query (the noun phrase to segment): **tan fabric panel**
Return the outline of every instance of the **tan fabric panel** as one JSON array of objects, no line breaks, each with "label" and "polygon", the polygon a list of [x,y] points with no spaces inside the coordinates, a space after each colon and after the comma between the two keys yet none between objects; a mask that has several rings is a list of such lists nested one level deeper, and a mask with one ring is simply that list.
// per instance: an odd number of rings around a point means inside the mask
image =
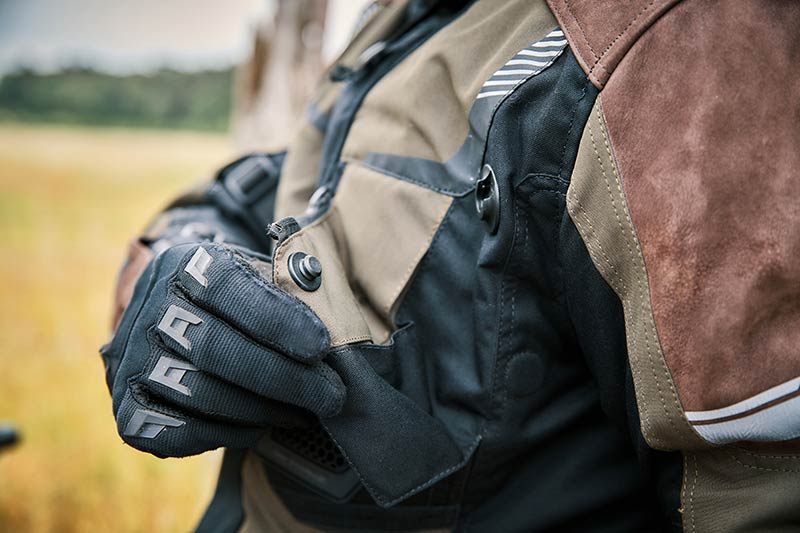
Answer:
[{"label": "tan fabric panel", "polygon": [[[276,199],[276,220],[301,214],[305,209],[309,200],[315,189],[320,169],[323,135],[307,118],[299,126],[294,134],[284,163]],[[333,64],[352,66],[365,49],[388,34],[397,25],[407,0],[396,0],[373,17],[358,34]],[[328,113],[333,106],[344,84],[330,81],[326,70],[311,100],[312,104],[318,113]]]},{"label": "tan fabric panel", "polygon": [[308,121],[304,121],[294,137],[284,163],[276,194],[275,215],[277,221],[288,216],[299,215],[305,210],[309,200],[315,189],[319,172],[320,161],[322,149],[323,135],[315,126]]},{"label": "tan fabric panel", "polygon": [[[309,305],[329,328],[335,346],[371,339],[379,344],[387,341],[391,333],[395,306],[428,248],[452,201],[449,197],[430,190],[380,173],[353,162],[346,168],[330,211],[320,220],[287,239],[275,253],[274,274],[277,284]],[[316,292],[305,292],[291,280],[287,265],[288,258],[294,251],[314,254],[323,264],[322,285]]]},{"label": "tan fabric panel", "polygon": [[639,242],[629,214],[627,203],[607,134],[598,97],[581,139],[570,186],[567,193],[567,209],[585,243],[593,262],[600,273],[620,298],[624,309],[627,343],[643,435],[650,446],[660,449],[694,448],[703,444],[702,440],[695,434],[684,415],[671,374],[664,359],[652,311],[648,278]]},{"label": "tan fabric panel", "polygon": [[[613,2],[593,0],[548,0],[580,64],[593,84],[598,88],[602,88],[624,56],[641,35],[660,17],[680,0],[627,0],[623,2]],[[686,39],[690,44],[692,39]]]},{"label": "tan fabric panel", "polygon": [[[324,217],[290,237],[275,251],[273,261],[273,274],[275,283],[286,291],[308,304],[328,328],[333,346],[371,340],[370,331],[357,303],[347,277],[349,271],[348,260],[345,250],[337,241],[337,236],[342,233],[334,228],[340,225],[338,210],[331,209]],[[302,252],[313,255],[319,259],[323,267],[322,282],[319,290],[307,292],[296,285],[288,272],[288,259],[294,252]]]},{"label": "tan fabric panel", "polygon": [[296,520],[272,488],[268,480],[261,459],[251,450],[245,457],[242,467],[242,502],[245,518],[239,532],[244,533],[315,533],[319,531]]},{"label": "tan fabric panel", "polygon": [[476,3],[447,27],[447,31],[439,32],[383,78],[369,94],[360,109],[343,151],[346,157],[361,159],[370,151],[425,158],[436,161],[446,161],[455,153],[467,136],[469,111],[483,83],[516,52],[545,36],[557,24],[543,0],[484,0]]},{"label": "tan fabric panel", "polygon": [[776,455],[752,452],[738,448],[726,447],[686,454],[684,464],[684,482],[682,497],[684,531],[688,533],[777,532],[794,532],[800,530],[800,455]]}]

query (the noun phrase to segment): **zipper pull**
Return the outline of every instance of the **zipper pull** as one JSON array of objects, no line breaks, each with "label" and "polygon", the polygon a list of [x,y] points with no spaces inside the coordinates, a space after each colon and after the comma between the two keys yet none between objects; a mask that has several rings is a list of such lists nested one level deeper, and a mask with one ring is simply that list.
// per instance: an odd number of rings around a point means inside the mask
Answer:
[{"label": "zipper pull", "polygon": [[267,227],[267,235],[271,238],[276,241],[276,248],[292,235],[302,229],[294,217],[287,217],[272,223]]}]

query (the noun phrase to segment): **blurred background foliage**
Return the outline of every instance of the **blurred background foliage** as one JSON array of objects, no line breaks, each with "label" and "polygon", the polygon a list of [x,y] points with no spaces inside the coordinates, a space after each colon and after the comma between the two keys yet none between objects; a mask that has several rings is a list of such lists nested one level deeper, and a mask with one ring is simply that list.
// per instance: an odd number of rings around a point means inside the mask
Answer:
[{"label": "blurred background foliage", "polygon": [[225,161],[231,149],[225,136],[193,133],[13,124],[0,127],[0,284],[0,419],[11,419],[23,434],[19,445],[0,452],[0,532],[48,531],[190,531],[213,492],[220,452],[187,459],[160,460],[125,446],[117,435],[98,347],[109,338],[111,297],[116,273],[125,256],[126,244],[168,199],[204,173]]},{"label": "blurred background foliage", "polygon": [[53,531],[189,531],[196,524],[214,489],[221,452],[184,459],[161,460],[128,447],[118,438],[98,349],[109,338],[111,299],[117,272],[125,257],[128,243],[170,198],[246,150],[285,143],[323,64],[342,47],[365,0],[169,0],[108,1],[104,0],[0,0],[0,331],[0,421],[11,421],[23,435],[18,445],[0,451],[0,532]]},{"label": "blurred background foliage", "polygon": [[163,69],[147,74],[115,75],[98,71],[88,67],[74,67],[51,73],[39,73],[31,69],[21,69],[5,75],[0,82],[0,120],[45,123],[56,123],[159,128],[173,128],[223,132],[228,129],[232,105],[233,68],[192,72]]}]

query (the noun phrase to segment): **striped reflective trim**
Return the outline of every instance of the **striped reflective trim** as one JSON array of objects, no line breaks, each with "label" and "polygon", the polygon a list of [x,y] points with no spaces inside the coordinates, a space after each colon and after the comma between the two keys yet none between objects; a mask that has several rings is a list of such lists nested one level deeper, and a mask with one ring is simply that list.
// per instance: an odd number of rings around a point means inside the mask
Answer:
[{"label": "striped reflective trim", "polygon": [[546,58],[555,57],[559,55],[561,50],[544,51],[540,51],[524,49],[519,52],[518,51],[518,55],[524,56],[537,57],[541,57]]},{"label": "striped reflective trim", "polygon": [[800,438],[800,376],[751,397],[726,407],[705,411],[687,411],[686,416],[698,434],[708,441],[715,444],[723,444],[741,441],[781,441]]},{"label": "striped reflective trim", "polygon": [[[495,97],[502,97],[512,92],[520,84],[526,80],[538,74],[554,62],[563,51],[567,44],[563,32],[557,27],[542,39],[520,51],[498,70],[493,75],[490,79],[485,82],[476,99]],[[499,86],[508,87],[499,91]]]},{"label": "striped reflective trim", "polygon": [[547,66],[548,62],[547,61],[525,60],[511,60],[505,65],[510,66],[524,65],[528,66],[541,67]]},{"label": "striped reflective trim", "polygon": [[518,82],[514,80],[491,80],[486,82],[485,82],[483,86],[485,87],[496,86],[501,86],[514,85]]},{"label": "striped reflective trim", "polygon": [[[513,69],[511,70],[503,70],[497,71],[491,79],[484,83],[485,87],[487,82],[495,79],[500,76],[521,76],[526,77],[537,72],[537,70],[525,69]],[[520,81],[518,78],[516,81]]]},{"label": "striped reflective trim", "polygon": [[557,47],[562,47],[567,44],[567,40],[560,39],[558,40],[544,40],[537,42],[530,46],[533,48]]}]

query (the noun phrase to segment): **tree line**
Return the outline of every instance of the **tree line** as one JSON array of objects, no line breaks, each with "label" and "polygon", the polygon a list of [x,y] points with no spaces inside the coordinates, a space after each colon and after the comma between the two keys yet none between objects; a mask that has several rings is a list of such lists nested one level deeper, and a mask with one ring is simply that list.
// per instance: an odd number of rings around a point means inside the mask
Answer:
[{"label": "tree line", "polygon": [[228,129],[232,103],[233,68],[188,73],[169,69],[162,69],[149,74],[113,75],[88,68],[76,67],[53,73],[40,73],[27,69],[19,69],[0,78],[0,119],[30,122],[44,122],[94,125],[189,129],[211,131],[224,131]]}]

